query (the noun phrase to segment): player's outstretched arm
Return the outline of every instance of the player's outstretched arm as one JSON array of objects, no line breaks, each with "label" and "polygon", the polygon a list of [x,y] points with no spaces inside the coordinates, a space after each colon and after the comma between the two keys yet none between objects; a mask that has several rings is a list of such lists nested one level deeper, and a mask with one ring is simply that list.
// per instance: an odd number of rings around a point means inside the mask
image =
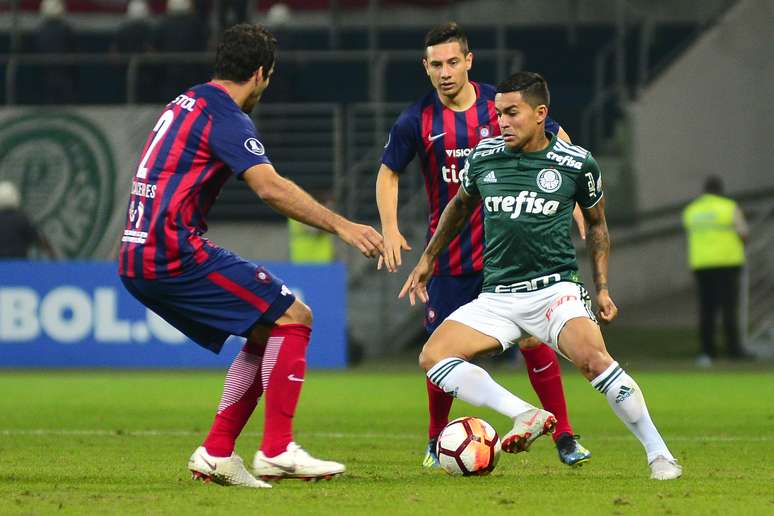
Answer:
[{"label": "player's outstretched arm", "polygon": [[271,164],[262,164],[251,167],[244,174],[244,179],[253,191],[275,210],[288,217],[337,235],[348,244],[359,249],[366,257],[373,257],[380,256],[383,252],[383,244],[381,235],[371,226],[354,223],[320,204],[309,194],[293,182],[279,175]]},{"label": "player's outstretched arm", "polygon": [[587,233],[586,244],[590,255],[594,282],[597,294],[597,301],[599,309],[598,316],[602,322],[611,322],[616,316],[618,311],[609,294],[608,281],[608,264],[610,248],[610,240],[604,211],[605,199],[603,198],[592,207],[582,211],[587,225]]},{"label": "player's outstretched arm", "polygon": [[410,304],[414,305],[417,297],[425,304],[428,300],[426,286],[433,272],[433,267],[437,257],[449,244],[456,235],[463,229],[471,214],[478,204],[479,197],[473,197],[460,188],[454,198],[448,203],[441,216],[435,232],[419,260],[417,265],[409,275],[400,292],[398,297],[403,298],[408,292]]},{"label": "player's outstretched arm", "polygon": [[376,199],[381,222],[381,226],[384,239],[384,256],[379,258],[377,269],[381,269],[384,264],[389,272],[394,272],[402,265],[401,250],[411,250],[411,248],[399,230],[397,210],[398,210],[398,200],[399,174],[386,165],[382,164],[379,170],[376,183]]}]

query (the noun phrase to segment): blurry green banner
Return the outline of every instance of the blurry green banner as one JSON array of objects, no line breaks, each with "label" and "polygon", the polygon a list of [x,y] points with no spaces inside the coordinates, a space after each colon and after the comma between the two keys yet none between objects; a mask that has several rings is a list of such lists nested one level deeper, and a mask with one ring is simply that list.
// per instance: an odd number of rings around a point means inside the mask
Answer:
[{"label": "blurry green banner", "polygon": [[28,108],[0,109],[0,181],[11,181],[17,186],[22,198],[21,207],[62,257],[114,259],[126,210],[129,187],[140,151],[158,113],[158,107],[85,107],[73,109]]}]

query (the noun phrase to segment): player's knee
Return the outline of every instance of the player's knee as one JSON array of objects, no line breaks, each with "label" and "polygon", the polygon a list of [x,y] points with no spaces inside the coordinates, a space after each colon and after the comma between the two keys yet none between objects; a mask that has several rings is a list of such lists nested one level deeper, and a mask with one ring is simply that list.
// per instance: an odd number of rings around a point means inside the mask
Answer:
[{"label": "player's knee", "polygon": [[310,307],[300,302],[301,306],[301,309],[299,317],[299,324],[303,324],[307,326],[312,327],[313,323],[313,313]]},{"label": "player's knee", "polygon": [[299,300],[295,300],[293,304],[288,309],[284,315],[288,317],[287,324],[300,324],[312,327],[313,321],[312,309]]},{"label": "player's knee", "polygon": [[425,352],[424,347],[418,356],[418,361],[420,368],[426,371],[430,369],[434,364],[429,355]]},{"label": "player's knee", "polygon": [[533,336],[529,336],[518,341],[518,345],[520,349],[530,349],[535,348],[541,345],[542,343],[538,338]]},{"label": "player's knee", "polygon": [[430,342],[429,341],[424,345],[419,357],[419,365],[423,370],[427,371],[430,369],[444,357],[440,357]]},{"label": "player's knee", "polygon": [[583,375],[587,378],[594,378],[601,374],[612,364],[613,360],[611,356],[604,350],[593,350],[583,356],[577,365]]}]

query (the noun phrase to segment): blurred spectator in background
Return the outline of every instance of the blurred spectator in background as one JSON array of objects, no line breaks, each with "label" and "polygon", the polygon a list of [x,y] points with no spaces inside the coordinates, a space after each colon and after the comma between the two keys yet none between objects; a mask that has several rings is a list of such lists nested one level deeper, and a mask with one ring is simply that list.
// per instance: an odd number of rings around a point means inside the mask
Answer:
[{"label": "blurred spectator in background", "polygon": [[265,24],[266,25],[276,30],[286,28],[289,26],[292,18],[292,12],[290,8],[286,3],[278,2],[273,5],[267,10]]},{"label": "blurred spectator in background", "polygon": [[[332,234],[307,225],[292,219],[288,219],[289,243],[289,254],[291,263],[304,264],[321,264],[334,262],[335,257],[334,238]],[[334,208],[333,196],[327,191],[313,195],[321,204],[330,209]]]},{"label": "blurred spectator in background", "polygon": [[[200,19],[194,11],[191,0],[167,0],[166,13],[158,25],[155,48],[160,52],[202,52],[206,50],[208,38],[206,20]],[[201,76],[199,69],[203,66],[209,69],[209,63],[177,61],[163,65],[163,79],[161,89],[161,99],[166,102],[174,98],[181,89],[194,85]]]},{"label": "blurred spectator in background", "polygon": [[150,12],[147,3],[143,0],[130,0],[127,6],[126,15],[126,20],[118,27],[113,44],[113,50],[120,53],[143,53],[151,50],[153,45],[154,29],[150,16]]},{"label": "blurred spectator in background", "polygon": [[[140,54],[150,52],[153,48],[155,32],[148,5],[145,0],[130,0],[127,6],[126,19],[117,29],[112,46],[112,52],[123,54]],[[158,100],[157,84],[159,83],[158,68],[147,64],[138,67],[138,74],[135,86],[136,100],[140,102],[150,102]],[[121,73],[126,74],[126,66],[124,63],[121,67]]]},{"label": "blurred spectator in background", "polygon": [[683,225],[687,234],[689,265],[695,275],[698,288],[699,314],[699,329],[701,348],[697,366],[709,367],[716,356],[715,339],[715,321],[718,309],[721,311],[728,355],[733,359],[749,358],[741,343],[738,322],[740,286],[740,272],[745,262],[744,243],[748,237],[748,228],[743,214],[735,201],[724,196],[723,180],[717,176],[709,176],[706,181],[703,194],[689,204],[683,211]]},{"label": "blurred spectator in background", "polygon": [[289,235],[290,259],[292,263],[303,264],[309,264],[314,263],[319,264],[330,263],[334,261],[335,255],[334,243],[332,235],[326,232],[291,219],[288,220]]},{"label": "blurred spectator in background", "polygon": [[219,0],[218,5],[218,23],[219,33],[234,25],[248,21],[248,0]]},{"label": "blurred spectator in background", "polygon": [[[42,0],[39,10],[41,22],[34,34],[34,46],[37,53],[70,53],[75,51],[75,35],[72,28],[65,18],[65,5],[63,0]],[[75,95],[75,84],[74,71],[71,66],[50,64],[44,67],[42,73],[42,85],[43,89],[41,102],[54,104],[73,103]]]},{"label": "blurred spectator in background", "polygon": [[43,235],[39,233],[28,217],[20,208],[21,201],[19,193],[15,185],[8,181],[0,181],[0,243],[0,259],[23,259],[27,258],[32,247],[37,245],[43,253],[51,257],[56,256],[50,245]]},{"label": "blurred spectator in background", "polygon": [[[284,59],[275,65],[275,72],[272,78],[272,88],[267,91],[264,102],[292,102],[302,98],[304,94],[298,92],[304,88],[300,81],[294,79],[305,76],[305,63],[296,60]],[[267,10],[262,23],[270,29],[277,39],[284,50],[297,50],[298,46],[295,35],[296,31],[289,30],[292,19],[292,12],[288,5],[280,2],[273,5]]]}]

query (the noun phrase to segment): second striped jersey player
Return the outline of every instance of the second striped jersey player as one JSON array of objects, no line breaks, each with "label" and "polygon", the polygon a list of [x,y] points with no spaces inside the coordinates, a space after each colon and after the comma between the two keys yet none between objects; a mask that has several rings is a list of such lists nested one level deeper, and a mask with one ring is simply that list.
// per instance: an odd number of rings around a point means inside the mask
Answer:
[{"label": "second striped jersey player", "polygon": [[[424,179],[429,209],[427,239],[435,232],[441,213],[460,187],[462,174],[466,160],[472,150],[481,140],[499,135],[494,106],[495,89],[492,85],[470,81],[475,93],[475,103],[466,110],[456,111],[444,105],[436,91],[432,91],[403,111],[391,129],[382,157],[382,163],[397,173],[401,173],[415,157],[419,158],[421,172]],[[482,223],[482,211],[478,209],[466,226],[436,262],[435,274],[456,276],[480,272],[483,267],[484,237]],[[560,125],[550,118],[546,122],[546,130],[554,134],[559,133]]]}]

